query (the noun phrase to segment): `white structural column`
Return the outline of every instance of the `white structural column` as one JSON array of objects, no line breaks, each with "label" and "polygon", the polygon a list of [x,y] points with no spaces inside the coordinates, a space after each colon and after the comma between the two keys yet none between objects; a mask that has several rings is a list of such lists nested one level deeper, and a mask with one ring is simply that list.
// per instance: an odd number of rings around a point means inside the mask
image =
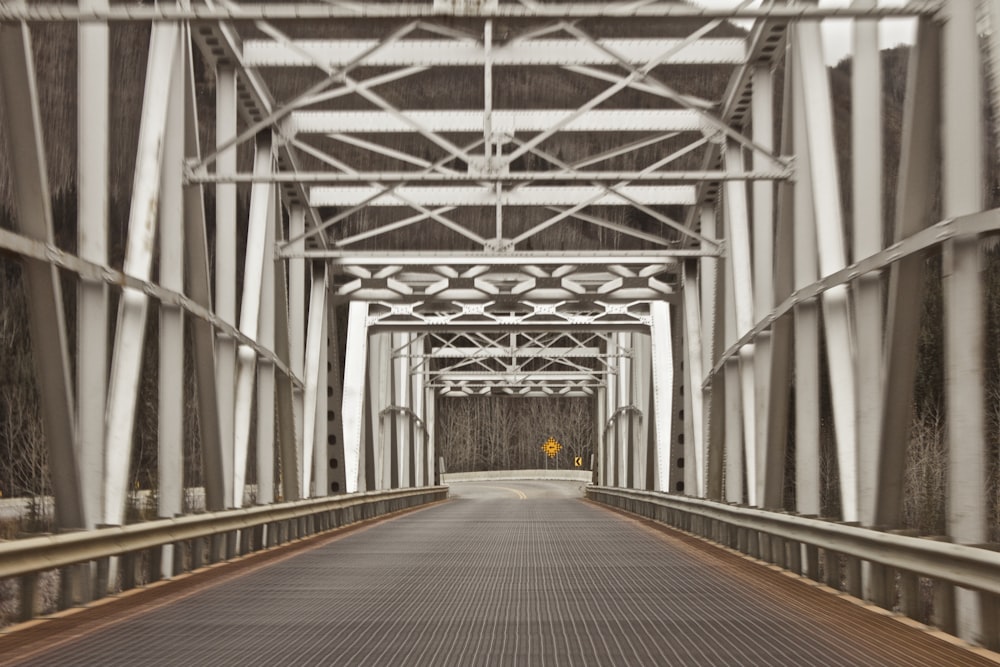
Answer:
[{"label": "white structural column", "polygon": [[[306,267],[304,258],[293,257],[288,260],[288,303],[290,368],[299,379],[304,377],[304,363],[306,308]],[[289,251],[300,252],[305,250],[304,238],[306,211],[301,205],[292,205],[289,211],[289,239],[297,239],[288,244]],[[299,462],[304,461],[303,434],[304,397],[302,388],[297,387],[292,390],[292,407],[294,424],[300,425],[296,432],[296,449]]]},{"label": "white structural column", "polygon": [[357,490],[358,477],[357,472],[360,462],[356,457],[349,475],[345,453],[342,368],[343,364],[340,348],[340,334],[337,308],[331,303],[328,309],[327,324],[329,344],[326,348],[327,359],[323,367],[326,371],[327,396],[326,415],[327,433],[325,440],[326,466],[328,479],[326,487],[329,493],[346,493],[348,486]]},{"label": "white structural column", "polygon": [[610,486],[617,486],[616,432],[614,416],[618,408],[619,382],[618,376],[622,373],[620,351],[616,334],[611,333],[607,335],[609,354],[615,355],[609,358],[610,366],[613,370],[613,374],[608,377],[605,395],[605,415],[599,432],[603,434],[604,462],[604,484]]},{"label": "white structural column", "polygon": [[[328,364],[330,355],[331,341],[329,294],[327,293],[324,298],[321,326],[320,344],[318,349],[319,355],[316,366],[317,375],[315,405],[315,432],[312,440],[313,458],[313,497],[329,496],[330,486],[331,449],[329,445],[330,421],[330,375]],[[326,279],[327,269],[325,263],[313,263],[314,282],[317,274],[322,274]],[[307,379],[314,371],[310,367],[307,372]],[[328,278],[324,281],[329,291]]]},{"label": "white structural column", "polygon": [[[68,341],[59,276],[54,266],[41,261],[24,260],[24,277],[27,290],[28,317],[44,432],[49,454],[49,464],[55,496],[55,519],[58,527],[66,529],[87,528],[87,518],[84,514],[75,440],[73,397]],[[0,27],[0,113],[7,138],[15,207],[14,213],[16,230],[34,240],[50,244],[54,241],[53,222],[30,34],[26,24],[2,23]]]},{"label": "white structural column", "polygon": [[[240,312],[240,332],[252,340],[257,340],[260,326],[264,270],[264,264],[273,260],[266,256],[268,225],[273,222],[271,211],[274,204],[275,186],[265,182],[259,182],[252,185],[245,258],[243,288]],[[243,501],[256,375],[256,351],[248,345],[240,345],[237,350],[236,382],[234,412],[233,484],[232,507],[240,507]],[[254,174],[264,178],[271,172],[273,158],[270,138],[262,136],[256,142],[254,162]]]},{"label": "white structural column", "polygon": [[[884,413],[881,422],[879,476],[873,523],[879,527],[892,528],[901,526],[904,489],[905,464],[913,417],[913,403],[925,285],[925,258],[919,254],[904,258],[890,267],[884,357],[885,366],[883,399]],[[936,138],[939,125],[940,29],[930,21],[922,21],[918,27],[916,44],[911,48],[903,122],[900,167],[896,197],[897,204],[893,241],[898,242],[929,226],[936,184],[937,156]]]},{"label": "white structural column", "polygon": [[[974,236],[947,241],[943,247],[942,266],[945,312],[945,390],[947,405],[948,475],[947,530],[952,540],[962,543],[982,543],[988,540],[988,517],[986,506],[987,447],[985,437],[983,382],[983,300],[979,242]],[[942,35],[942,214],[947,218],[978,212],[983,206],[985,132],[982,111],[982,94],[975,3],[958,0],[950,0],[945,4],[946,20]],[[958,634],[967,640],[984,641],[984,635],[996,635],[995,614],[983,615],[978,594],[958,589],[956,599],[956,622]]]},{"label": "white structural column", "polygon": [[[770,346],[769,404],[765,408],[767,412],[767,433],[764,445],[764,496],[761,504],[768,509],[784,509],[789,416],[793,375],[793,314],[787,314],[772,323]],[[794,184],[786,181],[778,184],[773,254],[773,294],[775,302],[780,303],[792,294],[794,287],[794,229],[795,223]],[[793,154],[792,94],[790,69],[785,72],[782,98],[781,154]]]},{"label": "white structural column", "polygon": [[[427,440],[426,425],[424,421],[425,416],[424,401],[425,397],[424,390],[425,374],[419,373],[410,373],[410,393],[413,413],[422,421],[418,424],[414,418],[411,431],[413,440],[412,445],[413,456],[412,463],[414,486],[425,486],[426,457],[425,452]],[[414,335],[408,349],[410,355],[420,355],[424,340],[422,336]]]},{"label": "white structural column", "polygon": [[434,388],[425,387],[424,392],[425,460],[425,485],[434,485],[437,479],[436,470],[436,449],[435,445],[436,434],[437,394]]},{"label": "white structural column", "polygon": [[[816,301],[803,301],[794,308],[795,426],[795,461],[796,511],[806,515],[820,515],[821,505],[819,385],[819,313]],[[818,264],[811,174],[805,168],[797,179],[794,191],[794,263],[793,270],[795,287],[799,289],[818,280]],[[801,83],[796,71],[798,67],[794,62],[788,65],[791,69],[793,100],[792,118],[794,147],[800,163],[808,163],[809,149]]]},{"label": "white structural column", "polygon": [[[703,380],[698,383],[704,397],[705,486],[705,497],[714,500],[723,500],[724,454],[726,426],[725,417],[725,373],[711,376],[708,385]],[[722,353],[725,340],[723,331],[724,319],[720,314],[725,290],[725,280],[719,278],[725,263],[714,258],[703,258],[699,265],[701,294],[703,370],[707,373]],[[715,208],[706,206],[701,211],[701,233],[707,239],[713,240],[717,238],[718,221]]]},{"label": "white structural column", "polygon": [[631,472],[632,488],[646,489],[647,468],[650,458],[649,454],[651,445],[648,424],[655,419],[650,392],[651,336],[644,333],[633,333],[633,359],[631,378],[633,403],[639,412],[633,412],[631,416]]},{"label": "white structural column", "polygon": [[381,412],[391,404],[392,396],[391,333],[379,333],[371,336],[369,343],[369,378],[372,427],[375,464],[376,489],[392,489],[393,457],[391,447],[392,442],[391,431],[391,424],[387,424]]},{"label": "white structural column", "polygon": [[[409,375],[409,350],[412,336],[408,333],[393,333],[392,338],[393,405],[397,408],[410,408],[410,395],[411,387]],[[398,482],[398,488],[407,488],[411,486],[412,446],[412,416],[400,409],[393,414],[396,438],[396,471]]]},{"label": "white structural column", "polygon": [[[225,494],[224,456],[220,439],[219,410],[215,361],[215,334],[211,323],[193,317],[190,322],[192,335],[195,381],[197,392],[203,480],[206,509],[212,511],[224,510],[228,498]],[[185,260],[188,293],[192,300],[212,311],[212,297],[206,225],[206,216],[203,186],[194,184],[184,187]],[[195,95],[195,84],[190,40],[181,40],[185,53],[185,145],[186,157],[198,159],[201,155],[198,132],[198,119]]]},{"label": "white structural column", "polygon": [[[99,265],[106,265],[108,260],[109,84],[110,37],[107,22],[83,22],[78,25],[78,161],[77,176],[78,206],[78,253],[80,257]],[[87,527],[92,528],[99,522],[104,460],[103,454],[108,366],[108,287],[103,281],[80,280],[78,284],[77,327],[77,447],[82,493],[82,509]],[[108,0],[80,0],[80,8],[96,10],[107,8]]]},{"label": "white structural column", "polygon": [[[323,349],[326,345],[326,301],[328,290],[326,265],[319,263],[313,266],[306,333],[305,366],[304,380],[305,384],[303,436],[303,462],[300,481],[303,497],[311,497],[316,494],[310,491],[310,481],[313,476],[313,464],[314,454],[317,450],[317,426],[320,419],[325,420],[326,414],[319,415],[320,405],[325,401],[326,373],[325,366],[321,366]],[[325,451],[326,444],[324,440],[321,451]],[[324,401],[320,400],[322,394]]]},{"label": "white structural column", "polygon": [[[162,302],[159,307],[159,361],[157,481],[158,517],[169,518],[182,513],[184,490],[184,407],[185,319],[183,309]],[[167,95],[169,102],[164,140],[159,207],[159,284],[180,294],[185,291],[184,244],[184,205],[182,177],[185,148],[185,104],[184,83],[186,75],[183,44],[185,29],[181,29]],[[169,577],[173,572],[173,547],[169,544],[163,548],[161,563],[162,574]]]},{"label": "white structural column", "polygon": [[[794,70],[802,89],[803,106],[795,112],[802,114],[805,120],[809,159],[801,164],[802,172],[808,172],[812,182],[820,276],[829,275],[847,266],[833,125],[832,107],[828,76],[823,58],[822,41],[818,23],[804,20],[796,27],[793,52],[797,55]],[[846,286],[840,285],[826,290],[822,295],[823,319],[837,449],[838,470],[840,479],[842,518],[847,521],[858,520],[858,496],[857,403],[849,292]]]},{"label": "white structural column", "polygon": [[[732,303],[735,315],[735,340],[752,329],[755,324],[750,229],[746,184],[739,181],[728,181],[725,186],[726,220],[729,242],[729,285],[732,289]],[[744,454],[748,501],[749,505],[759,505],[758,460],[756,438],[756,381],[755,344],[746,344],[739,350],[740,389]],[[742,171],[744,163],[743,150],[738,144],[726,145],[725,156],[726,169],[730,171]]]},{"label": "white structural column", "polygon": [[[151,277],[157,222],[157,208],[168,103],[168,94],[172,71],[179,42],[179,27],[174,24],[165,23],[152,26],[144,96],[128,230],[128,238],[123,270],[127,274],[145,281]],[[109,389],[106,424],[104,492],[102,523],[117,525],[123,524],[137,399],[148,308],[148,298],[144,292],[125,287],[121,293]]]},{"label": "white structural column", "polygon": [[[854,26],[854,64],[852,70],[853,222],[854,262],[881,251],[883,222],[882,207],[882,169],[881,71],[878,44],[878,22],[857,20]],[[875,518],[875,501],[878,475],[882,406],[882,346],[883,324],[881,278],[876,272],[862,275],[855,285],[855,320],[857,347],[859,478],[860,519],[864,525],[873,525]],[[855,0],[854,6],[876,7],[876,0]]]},{"label": "white structural column", "polygon": [[691,472],[686,477],[686,489],[689,494],[699,497],[705,497],[704,471],[703,400],[701,386],[704,376],[703,367],[702,332],[700,292],[696,265],[695,261],[684,262],[682,278],[683,282],[682,297],[684,312],[685,375],[686,423],[691,424],[684,435],[686,470]]},{"label": "white structural column", "polygon": [[[755,321],[770,313],[774,306],[774,204],[775,182],[766,180],[759,180],[752,183],[753,203],[752,227],[754,316]],[[772,388],[770,378],[771,371],[772,331],[768,329],[755,338],[754,350],[755,448],[756,497],[760,506],[767,506],[766,495],[767,453],[769,444],[769,407]],[[752,136],[755,143],[763,149],[774,150],[774,94],[773,75],[768,63],[754,67],[752,83]],[[760,169],[770,160],[756,151],[753,155],[753,167]]]},{"label": "white structural column", "polygon": [[[216,187],[215,286],[215,312],[221,319],[234,327],[238,324],[236,314],[237,234],[236,225],[236,185],[229,183],[218,183]],[[226,506],[230,508],[233,495],[234,413],[236,365],[236,341],[220,333],[217,342],[216,358],[219,422],[223,456],[224,493]],[[237,135],[237,109],[236,72],[232,65],[220,64],[216,71],[216,144],[219,148]],[[232,147],[220,152],[216,160],[216,169],[224,173],[236,172],[236,148]]]},{"label": "white structural column", "polygon": [[[275,366],[267,357],[260,359],[257,366],[256,415],[256,481],[257,485],[256,504],[266,504],[274,502],[275,496],[274,482],[275,468]],[[274,254],[276,229],[280,214],[280,205],[275,197],[268,209],[268,218],[265,242],[258,338],[258,342],[266,349],[276,350],[276,284]]]},{"label": "white structural column", "polygon": [[[615,421],[616,477],[618,487],[629,487],[630,443],[630,411],[618,412]],[[622,356],[619,361],[619,369],[617,394],[618,402],[616,410],[628,407],[634,407],[631,389],[632,384],[631,379],[633,362],[631,358]],[[616,332],[617,346],[619,350],[633,350],[633,334],[629,332]]]},{"label": "white structural column", "polygon": [[675,480],[670,479],[671,458],[674,372],[674,364],[673,343],[671,335],[671,319],[669,305],[661,301],[650,302],[651,325],[650,329],[651,345],[652,398],[655,427],[655,458],[657,465],[654,481],[654,490],[673,491]]},{"label": "white structural column", "polygon": [[361,454],[367,450],[364,440],[365,428],[364,424],[367,386],[368,350],[369,338],[367,328],[368,302],[351,302],[349,307],[346,349],[344,364],[344,379],[341,411],[344,437],[344,465],[346,477],[346,493],[357,492],[361,487],[361,480],[366,478],[365,470],[361,464]]}]

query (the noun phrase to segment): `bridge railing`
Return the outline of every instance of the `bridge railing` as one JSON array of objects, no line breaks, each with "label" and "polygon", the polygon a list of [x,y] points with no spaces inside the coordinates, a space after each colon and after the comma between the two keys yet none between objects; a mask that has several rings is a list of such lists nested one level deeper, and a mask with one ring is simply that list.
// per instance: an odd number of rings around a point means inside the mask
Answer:
[{"label": "bridge railing", "polygon": [[[174,574],[197,569],[212,563],[280,545],[290,541],[446,498],[448,487],[434,486],[326,497],[176,517],[120,526],[103,527],[95,530],[46,535],[4,542],[0,541],[0,580],[20,578],[20,619],[27,620],[41,613],[40,576],[49,571],[60,570],[62,594],[58,607],[63,608],[103,596],[108,590],[109,573],[120,569],[120,589],[125,590],[161,579],[161,555],[165,546],[172,546]],[[112,558],[119,559],[118,568],[112,565]]]},{"label": "bridge railing", "polygon": [[[981,592],[991,596],[1000,596],[1000,553],[988,545],[977,546],[954,544],[932,537],[917,537],[910,531],[883,531],[811,517],[654,492],[605,487],[589,487],[586,492],[591,500],[636,514],[707,539],[859,597],[890,610],[895,609],[915,620],[929,621],[946,631],[954,633],[954,610],[948,603],[952,596],[944,595],[945,587],[956,586]],[[997,629],[984,629],[983,645],[995,649],[998,642]],[[924,619],[923,599],[932,597],[933,615]]]}]

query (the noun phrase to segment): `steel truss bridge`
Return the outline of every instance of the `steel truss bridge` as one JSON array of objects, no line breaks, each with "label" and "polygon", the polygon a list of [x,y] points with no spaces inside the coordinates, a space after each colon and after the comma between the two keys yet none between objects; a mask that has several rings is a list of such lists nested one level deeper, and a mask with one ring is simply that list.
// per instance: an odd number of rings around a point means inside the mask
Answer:
[{"label": "steel truss bridge", "polygon": [[[1000,230],[1000,215],[986,208],[985,107],[1000,114],[1000,1],[914,0],[889,8],[864,0],[837,9],[788,0],[709,9],[663,0],[591,3],[479,1],[262,3],[204,0],[134,4],[82,0],[78,3],[6,2],[0,8],[0,111],[13,197],[13,229],[0,229],[0,247],[21,262],[59,529],[98,532],[123,524],[138,402],[158,403],[158,516],[173,517],[183,512],[185,384],[194,383],[207,509],[221,514],[241,506],[250,469],[259,505],[435,484],[435,409],[441,397],[489,395],[588,397],[601,436],[595,481],[604,487],[668,493],[706,508],[745,503],[752,517],[820,515],[820,393],[830,395],[841,512],[829,526],[874,534],[900,528],[927,255],[942,254],[948,459],[947,538],[957,549],[988,542],[986,407],[981,239]],[[40,25],[75,24],[78,37],[78,217],[76,251],[57,246],[32,42]],[[124,261],[109,260],[110,33],[125,23],[149,26],[150,36]],[[907,74],[898,179],[883,175],[882,87],[878,45],[879,23],[902,16],[918,23]],[[944,575],[936,622],[967,639],[995,646],[999,632],[993,593]],[[837,111],[824,60],[822,22],[850,19],[854,37],[850,111]],[[860,555],[846,573],[850,591],[885,605],[894,570]],[[157,396],[139,395],[148,320],[158,318]],[[835,125],[849,126],[853,159],[840,168]],[[696,89],[694,70],[725,80],[722,96]],[[201,114],[197,91],[206,72],[214,92],[214,114]],[[77,290],[75,327],[63,312],[66,284]],[[809,552],[781,562],[817,577]],[[894,219],[885,222],[884,190],[896,200]],[[794,506],[784,505],[787,478],[794,478]],[[941,220],[931,219],[939,180]]]}]

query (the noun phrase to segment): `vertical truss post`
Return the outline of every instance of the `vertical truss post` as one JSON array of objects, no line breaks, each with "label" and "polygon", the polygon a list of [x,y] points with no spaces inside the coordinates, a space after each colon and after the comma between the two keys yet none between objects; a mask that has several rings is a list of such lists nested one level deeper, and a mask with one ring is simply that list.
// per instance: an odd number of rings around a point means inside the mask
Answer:
[{"label": "vertical truss post", "polygon": [[[705,398],[704,407],[704,442],[706,446],[705,461],[705,490],[707,498],[719,501],[723,500],[723,479],[725,436],[725,374],[712,375],[710,382],[702,391]],[[700,265],[702,298],[702,345],[705,370],[712,369],[724,350],[725,337],[717,332],[724,327],[724,306],[725,280],[722,273],[726,264],[714,258],[703,258]],[[704,207],[701,216],[701,232],[706,239],[714,240],[717,236],[718,221],[714,207]]]},{"label": "vertical truss post", "polygon": [[317,443],[317,433],[320,420],[326,420],[325,409],[320,414],[320,407],[325,400],[325,388],[326,368],[322,365],[322,349],[326,344],[325,328],[326,312],[326,300],[328,288],[326,264],[316,262],[313,266],[309,303],[304,364],[305,371],[304,378],[305,384],[303,434],[303,464],[301,470],[300,486],[304,497],[311,497],[317,493],[318,489],[310,493],[310,481],[312,477],[314,453],[325,451],[326,442]]},{"label": "vertical truss post", "polygon": [[[881,74],[877,21],[856,20],[854,27],[854,65],[852,69],[852,145],[854,252],[855,262],[882,249],[882,144]],[[875,518],[875,498],[878,479],[879,439],[881,434],[882,396],[882,306],[881,279],[878,273],[868,273],[861,276],[855,284],[855,298],[858,376],[858,423],[860,519],[864,525],[873,525]],[[876,7],[876,0],[854,0],[854,6]]]},{"label": "vertical truss post", "polygon": [[[816,301],[804,301],[794,308],[795,424],[795,466],[796,510],[804,515],[819,515],[821,508],[819,387],[819,313]],[[794,187],[794,260],[793,271],[795,288],[801,288],[818,280],[818,267],[811,171],[803,167]],[[793,143],[800,165],[808,164],[809,147],[806,137],[808,130],[804,116],[805,109],[797,62],[790,58],[792,89],[794,98],[792,103]],[[813,572],[809,572],[809,576],[819,576]],[[798,48],[797,41],[792,48]]]},{"label": "vertical truss post", "polygon": [[[609,374],[605,383],[599,387],[595,393],[595,432],[597,439],[597,466],[598,474],[596,484],[604,486],[608,485],[606,458],[606,425],[608,417],[607,407],[608,403],[608,387],[612,381]],[[611,361],[609,357],[608,362],[610,368]],[[606,343],[602,345],[606,351]]]},{"label": "vertical truss post", "polygon": [[[336,448],[330,446],[329,439],[331,422],[335,420],[341,406],[339,402],[334,403],[331,399],[332,389],[329,363],[331,347],[338,345],[331,334],[332,310],[329,305],[329,283],[327,278],[327,292],[324,296],[324,307],[321,316],[322,329],[317,372],[316,398],[313,471],[314,485],[313,497],[320,497],[330,495],[330,483],[331,461]],[[321,264],[314,262],[313,267],[314,276],[322,265],[321,270],[325,277],[328,271],[325,263]],[[343,469],[338,458],[338,470]],[[338,484],[338,490],[342,490],[345,486]],[[330,405],[336,405],[336,410],[331,410]]]},{"label": "vertical truss post", "polygon": [[699,497],[705,497],[704,469],[703,404],[701,385],[704,378],[702,341],[701,334],[702,329],[700,295],[697,269],[695,261],[684,262],[682,278],[683,282],[682,297],[684,312],[685,336],[684,334],[685,356],[686,412],[690,425],[685,434],[686,470],[690,470],[690,484],[686,483],[689,494]]},{"label": "vertical truss post", "polygon": [[670,308],[666,302],[656,301],[650,303],[652,372],[653,394],[652,398],[655,427],[655,445],[657,466],[655,490],[673,491],[675,486],[670,474],[672,468],[671,453],[672,435],[671,431],[673,411],[674,359]]},{"label": "vertical truss post", "polygon": [[[823,57],[821,33],[817,22],[803,21],[796,27],[793,51],[796,55],[794,71],[802,91],[802,106],[799,110],[806,123],[805,139],[808,144],[808,160],[803,160],[802,171],[808,172],[812,181],[820,275],[827,276],[847,266],[846,256],[829,82]],[[829,288],[822,296],[823,318],[835,431],[841,494],[842,518],[847,521],[858,520],[858,469],[856,375],[852,345],[849,291],[845,285]]]},{"label": "vertical truss post", "polygon": [[369,341],[369,377],[371,410],[376,478],[377,482],[376,489],[392,489],[393,458],[392,453],[391,428],[386,429],[383,412],[392,402],[392,366],[391,362],[392,348],[391,334],[387,333],[373,334]]},{"label": "vertical truss post", "polygon": [[[752,230],[754,312],[756,321],[774,308],[774,181],[758,180],[752,184],[753,203]],[[755,438],[757,499],[760,506],[767,506],[767,479],[770,424],[772,331],[764,330],[755,340],[754,349],[755,397]],[[753,69],[752,90],[752,138],[757,145],[769,151],[774,149],[774,91],[773,74],[768,64],[760,64]],[[753,155],[753,167],[763,170],[768,159],[756,151]]]},{"label": "vertical truss post", "polygon": [[[763,507],[770,509],[782,509],[784,505],[785,473],[788,441],[788,426],[792,380],[793,346],[793,315],[785,315],[773,323],[770,344],[771,366],[769,380],[769,400],[765,446]],[[794,287],[794,188],[791,183],[783,182],[778,185],[777,228],[774,237],[773,270],[773,292],[775,301],[780,302],[792,294]],[[792,138],[793,131],[791,118],[792,108],[791,80],[790,69],[784,78],[782,125],[782,154],[793,153]]]},{"label": "vertical truss post", "polygon": [[[224,509],[227,503],[225,466],[223,462],[225,457],[220,436],[220,423],[215,360],[215,334],[211,323],[193,317],[191,321],[194,364],[197,393],[202,464],[202,480],[205,491],[206,510],[217,511]],[[184,235],[188,293],[192,299],[210,311],[212,307],[211,281],[208,252],[205,205],[202,185],[193,184],[184,187]],[[185,149],[187,157],[199,159],[201,155],[198,132],[198,121],[190,39],[181,41],[185,53]]]},{"label": "vertical truss post", "polygon": [[[344,364],[340,346],[340,327],[337,308],[331,303],[328,309],[328,336],[330,343],[327,347],[327,362],[324,366],[327,370],[328,402],[328,429],[326,441],[328,480],[328,491],[334,493],[347,493],[349,487],[357,491],[359,462],[357,453],[353,453],[353,460],[349,468],[345,447],[342,368]],[[365,360],[365,355],[361,355],[361,362]]]},{"label": "vertical truss post", "polygon": [[[618,413],[616,420],[615,440],[616,458],[617,463],[616,470],[617,485],[626,488],[630,488],[630,442],[629,413]],[[620,360],[617,391],[618,403],[618,408],[632,406],[631,381],[633,365],[633,359],[623,356]],[[617,332],[616,337],[618,350],[633,350],[632,344],[633,336],[631,332]]]},{"label": "vertical truss post", "polygon": [[652,444],[649,439],[648,422],[655,420],[650,391],[651,369],[651,335],[636,332],[633,336],[633,351],[635,362],[632,366],[632,389],[633,403],[640,412],[633,412],[632,427],[632,464],[631,468],[632,480],[632,488],[646,489],[646,468],[649,458],[649,450]]},{"label": "vertical truss post", "polygon": [[[959,543],[982,543],[988,540],[988,517],[986,506],[987,449],[984,418],[983,290],[979,242],[975,236],[948,240],[943,247],[942,270],[944,295],[945,369],[948,451],[947,527],[950,538]],[[983,208],[985,143],[979,41],[977,32],[975,3],[951,0],[944,4],[946,19],[942,34],[942,215],[950,218],[976,212]],[[964,639],[981,642],[996,631],[994,614],[984,614],[989,597],[959,588],[956,592],[956,621],[958,633]]]},{"label": "vertical truss post", "polygon": [[424,392],[424,413],[425,435],[425,461],[424,465],[425,475],[423,485],[437,485],[437,479],[435,472],[436,463],[436,429],[437,393],[433,388],[425,387]]},{"label": "vertical truss post", "polygon": [[[83,508],[83,493],[77,459],[70,360],[60,281],[54,266],[42,261],[26,259],[23,266],[27,295],[29,331],[32,343],[34,365],[41,403],[40,407],[55,498],[55,518],[57,526],[64,529],[86,528],[89,524]],[[30,34],[26,24],[0,24],[0,114],[5,124],[15,205],[15,218],[18,231],[37,241],[52,243],[54,239],[53,222]]]},{"label": "vertical truss post", "polygon": [[[108,261],[109,81],[110,37],[107,23],[83,22],[78,25],[78,253],[80,257],[99,265],[106,265]],[[77,409],[78,459],[83,497],[81,507],[88,529],[99,523],[104,461],[104,437],[108,364],[108,287],[103,281],[80,280],[78,285],[77,324]],[[80,0],[80,9],[107,9],[108,0]]]},{"label": "vertical truss post", "polygon": [[[257,366],[256,419],[256,451],[257,485],[256,504],[268,504],[274,502],[275,444],[275,366],[269,359],[261,358]],[[267,232],[265,240],[259,333],[258,341],[265,349],[276,350],[276,269],[274,255],[276,232],[281,214],[279,198],[275,197],[268,208]]]},{"label": "vertical truss post", "polygon": [[[237,191],[235,183],[220,183],[216,184],[215,283],[215,300],[216,314],[224,321],[234,327],[238,325],[236,315],[237,232],[236,225],[236,203]],[[236,367],[236,341],[221,333],[217,340],[216,359],[218,411],[222,446],[226,505],[229,508],[233,496],[234,450],[234,411]],[[216,146],[221,147],[237,136],[237,97],[235,68],[228,64],[220,64],[216,71]],[[221,173],[236,173],[236,147],[231,147],[220,152],[216,160],[216,169]]]},{"label": "vertical truss post", "polygon": [[[746,185],[743,181],[729,180],[725,185],[726,219],[729,239],[730,285],[733,291],[733,305],[735,317],[735,340],[752,328],[755,322],[750,230]],[[755,344],[743,345],[739,352],[740,380],[740,394],[742,406],[742,423],[748,501],[750,505],[758,505],[760,501],[758,495],[760,487],[758,469],[756,413],[756,381]],[[728,171],[742,172],[744,168],[743,147],[730,142],[725,149],[725,164]]]},{"label": "vertical truss post", "polygon": [[[141,280],[148,280],[151,273],[155,243],[162,157],[172,69],[179,42],[179,28],[175,23],[154,24],[151,36],[129,223],[128,239],[123,272]],[[148,309],[148,298],[143,292],[125,287],[121,293],[109,388],[106,427],[103,523],[117,525],[123,523],[134,424]]]},{"label": "vertical truss post", "polygon": [[[424,407],[424,381],[425,375],[421,372],[410,374],[410,392],[413,414],[421,420],[418,424],[417,419],[412,419],[412,427],[411,432],[413,457],[411,478],[414,486],[426,486],[425,476],[426,448],[427,435],[425,431],[426,425],[424,421],[425,414]],[[408,350],[409,356],[420,355],[423,344],[423,336],[414,335]]]},{"label": "vertical truss post", "polygon": [[[304,377],[304,359],[306,314],[305,259],[297,257],[293,257],[288,260],[288,295],[289,345],[290,369],[299,379]],[[305,250],[305,243],[304,239],[306,214],[305,208],[299,205],[292,205],[289,212],[289,239],[298,239],[287,244],[290,252],[301,252]],[[302,425],[304,421],[304,398],[302,389],[294,388],[292,394],[292,408],[295,424]],[[296,433],[296,447],[299,461],[304,461],[303,430],[300,425]]]},{"label": "vertical truss post", "polygon": [[[367,451],[371,446],[365,444],[364,432],[365,406],[369,402],[366,397],[369,353],[368,352],[369,337],[367,329],[367,321],[369,306],[367,302],[352,301],[349,306],[346,352],[344,360],[344,380],[341,412],[344,436],[344,466],[346,473],[346,493],[354,493],[362,488],[360,480],[366,479],[366,473],[360,462],[364,452],[367,465]],[[365,490],[374,490],[366,485]]]},{"label": "vertical truss post", "polygon": [[617,334],[611,333],[608,337],[609,354],[613,355],[608,359],[613,369],[613,374],[608,377],[606,397],[606,420],[602,427],[604,434],[604,444],[605,484],[609,486],[618,486],[617,468],[616,425],[615,414],[619,406],[619,376],[623,373]]},{"label": "vertical truss post", "polygon": [[[281,463],[280,477],[282,500],[298,500],[301,496],[299,485],[301,460],[298,443],[303,434],[301,420],[297,420],[294,407],[295,395],[301,395],[289,374],[281,373],[276,376],[276,389],[278,428],[278,452]],[[295,377],[301,380],[301,373],[295,373],[290,352],[289,307],[289,296],[285,272],[281,266],[274,271],[275,284],[274,288],[275,306],[275,349],[278,356]]]},{"label": "vertical truss post", "polygon": [[[724,437],[723,446],[723,470],[724,486],[723,501],[733,503],[742,503],[744,498],[743,428],[741,405],[740,363],[736,357],[731,357],[724,362],[723,373],[724,427],[722,431]],[[726,349],[738,340],[734,302],[735,298],[731,277],[732,271],[731,262],[728,258],[720,264],[718,287],[720,294],[721,312],[717,314],[717,320],[722,327],[723,335],[717,338],[722,341],[721,349]]]},{"label": "vertical truss post", "polygon": [[[243,289],[240,311],[240,331],[252,340],[257,340],[260,328],[264,271],[264,264],[274,260],[266,255],[268,225],[273,222],[271,212],[274,205],[275,185],[265,182],[257,182],[252,184],[244,272]],[[256,374],[256,352],[251,346],[239,345],[237,352],[236,384],[234,412],[233,485],[231,502],[233,507],[241,507],[243,501]],[[255,176],[265,179],[271,172],[273,156],[270,137],[263,135],[257,138],[253,168]]]},{"label": "vertical truss post", "polygon": [[[410,408],[410,393],[411,387],[409,373],[410,364],[409,351],[411,342],[409,333],[393,334],[392,347],[393,365],[394,405],[399,408]],[[411,486],[411,468],[413,463],[411,430],[412,422],[411,416],[399,409],[394,415],[397,438],[396,446],[399,488],[407,488]]]},{"label": "vertical truss post", "polygon": [[[183,513],[184,477],[184,407],[185,319],[183,310],[177,306],[161,303],[159,309],[159,361],[157,481],[158,517],[170,518]],[[159,283],[164,287],[183,294],[185,286],[184,197],[182,177],[185,148],[185,103],[184,84],[186,76],[184,45],[187,32],[182,28],[177,38],[179,46],[167,91],[168,102],[159,203],[160,224],[159,229]],[[173,546],[163,547],[160,565],[162,575],[169,578],[173,573]]]}]

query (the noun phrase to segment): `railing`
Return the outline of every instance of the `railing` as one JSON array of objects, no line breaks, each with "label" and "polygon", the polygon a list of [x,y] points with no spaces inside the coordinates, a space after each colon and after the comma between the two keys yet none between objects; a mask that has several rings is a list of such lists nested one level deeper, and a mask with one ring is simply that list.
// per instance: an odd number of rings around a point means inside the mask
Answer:
[{"label": "railing", "polygon": [[[989,545],[979,546],[952,544],[939,538],[914,536],[911,531],[882,531],[810,517],[653,492],[590,486],[585,493],[591,500],[627,511],[708,539],[874,603],[886,609],[895,609],[916,620],[929,621],[948,632],[955,633],[955,614],[951,592],[953,585],[993,596],[1000,595],[1000,554]],[[1000,630],[985,622],[980,643],[996,651],[1000,642]],[[931,595],[933,614],[924,614],[922,602]],[[866,586],[862,580],[862,568],[867,569]]]},{"label": "railing", "polygon": [[196,569],[212,563],[283,544],[289,541],[446,498],[448,487],[436,486],[335,496],[191,515],[86,531],[39,536],[0,543],[0,580],[20,577],[21,619],[26,620],[39,614],[39,576],[46,571],[61,570],[62,579],[60,607],[67,607],[104,595],[107,591],[112,558],[120,558],[121,590],[162,578],[162,547],[172,545],[173,574]]}]

